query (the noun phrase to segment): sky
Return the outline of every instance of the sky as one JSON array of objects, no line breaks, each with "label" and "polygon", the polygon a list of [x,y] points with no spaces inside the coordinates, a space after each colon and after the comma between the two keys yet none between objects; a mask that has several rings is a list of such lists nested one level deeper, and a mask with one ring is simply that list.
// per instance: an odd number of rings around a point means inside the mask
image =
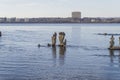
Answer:
[{"label": "sky", "polygon": [[80,11],[82,13],[82,17],[120,17],[120,9],[119,11],[120,5],[120,0],[0,0],[0,17],[71,17],[71,12],[76,11]]}]

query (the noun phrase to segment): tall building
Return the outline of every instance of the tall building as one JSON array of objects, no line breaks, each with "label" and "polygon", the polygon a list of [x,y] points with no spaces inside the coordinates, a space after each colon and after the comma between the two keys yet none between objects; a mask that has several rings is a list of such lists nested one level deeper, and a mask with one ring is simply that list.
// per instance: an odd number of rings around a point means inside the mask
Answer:
[{"label": "tall building", "polygon": [[80,20],[81,16],[81,12],[72,12],[72,18],[79,18]]},{"label": "tall building", "polygon": [[72,22],[75,23],[80,23],[81,21],[81,12],[72,12]]}]

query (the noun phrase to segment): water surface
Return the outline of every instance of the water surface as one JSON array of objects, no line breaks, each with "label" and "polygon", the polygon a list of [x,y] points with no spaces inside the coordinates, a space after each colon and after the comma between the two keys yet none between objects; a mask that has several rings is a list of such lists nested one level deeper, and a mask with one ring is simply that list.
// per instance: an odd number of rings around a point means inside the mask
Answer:
[{"label": "water surface", "polygon": [[[3,35],[0,39],[0,80],[119,80],[120,78],[120,51],[110,51],[107,49],[109,46],[109,40],[111,36],[98,35],[95,33],[120,33],[120,24],[0,24],[0,32],[1,30]],[[67,45],[66,49],[57,47],[56,48],[48,47],[47,46],[48,43],[51,43],[51,37],[54,32],[58,33],[62,31],[66,33]],[[119,35],[113,37],[115,37],[115,45],[119,45],[119,43],[118,39]],[[42,47],[38,48],[37,45],[40,44],[44,47]],[[57,44],[59,44],[58,37],[57,39]]]}]

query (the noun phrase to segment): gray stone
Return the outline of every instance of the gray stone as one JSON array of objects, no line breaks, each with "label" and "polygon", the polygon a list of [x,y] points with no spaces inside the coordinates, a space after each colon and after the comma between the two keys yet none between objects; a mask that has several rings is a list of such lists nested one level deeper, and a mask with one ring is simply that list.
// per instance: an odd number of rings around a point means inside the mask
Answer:
[{"label": "gray stone", "polygon": [[67,43],[67,40],[65,38],[64,45],[68,44]]},{"label": "gray stone", "polygon": [[114,36],[112,35],[110,39],[110,48],[112,48],[113,47],[115,42],[114,41]]},{"label": "gray stone", "polygon": [[[59,40],[60,44],[58,45],[63,46],[64,46],[64,42],[65,34],[64,32],[60,32],[59,35]],[[65,41],[65,43],[66,43],[66,42]]]},{"label": "gray stone", "polygon": [[55,32],[51,38],[52,38],[52,46],[55,46],[56,45],[56,41],[57,33]]}]

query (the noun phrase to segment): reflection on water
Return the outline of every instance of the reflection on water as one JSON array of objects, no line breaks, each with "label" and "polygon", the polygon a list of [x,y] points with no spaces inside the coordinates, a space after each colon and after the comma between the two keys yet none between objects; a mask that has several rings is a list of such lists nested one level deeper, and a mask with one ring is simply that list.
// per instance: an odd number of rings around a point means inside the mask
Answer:
[{"label": "reflection on water", "polygon": [[[118,64],[119,62],[119,68],[120,66],[120,51],[118,50],[109,50],[110,60],[112,64],[113,62],[113,64],[117,62],[115,61],[117,61]],[[116,60],[116,59],[117,59],[117,60]]]},{"label": "reflection on water", "polygon": [[66,52],[65,54],[66,51],[66,47],[59,47],[59,61],[60,59],[59,63],[61,66],[64,65],[65,57]]},{"label": "reflection on water", "polygon": [[52,51],[53,61],[54,66],[56,66],[57,55],[56,48],[57,47],[52,47]]},{"label": "reflection on water", "polygon": [[[72,27],[72,39],[73,45],[80,45],[80,40],[81,42],[80,38],[81,40],[81,27],[80,26],[78,27]],[[77,32],[77,33],[76,34],[76,32]],[[75,39],[76,39],[76,40],[75,41]]]},{"label": "reflection on water", "polygon": [[[57,55],[59,55],[59,58],[58,61],[59,59],[58,63],[59,66],[65,65],[64,64],[66,51],[66,47],[52,47],[52,53],[54,64],[54,66],[57,66]],[[57,53],[57,49],[55,48],[59,48],[58,52]]]},{"label": "reflection on water", "polygon": [[114,53],[114,51],[113,50],[109,50],[111,63],[113,63]]}]

